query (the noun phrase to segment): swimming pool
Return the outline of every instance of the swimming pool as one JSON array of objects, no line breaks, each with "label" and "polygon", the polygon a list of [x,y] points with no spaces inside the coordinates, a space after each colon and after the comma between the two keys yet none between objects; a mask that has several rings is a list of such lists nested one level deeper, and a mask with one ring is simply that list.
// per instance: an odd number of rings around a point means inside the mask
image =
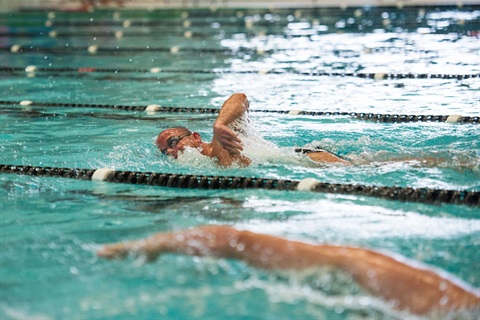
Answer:
[{"label": "swimming pool", "polygon": [[[173,125],[185,125],[209,139],[215,115],[190,112],[149,114],[142,111],[97,108],[93,105],[168,106],[217,109],[232,92],[246,92],[253,110],[295,110],[394,114],[479,116],[478,8],[370,8],[261,10],[119,11],[102,10],[91,13],[34,12],[2,16],[0,90],[3,100],[17,103],[1,104],[0,164],[143,171],[204,175],[240,176],[298,180],[308,177],[332,183],[480,191],[480,131],[477,124],[434,122],[385,123],[346,116],[316,116],[251,112],[251,127],[279,148],[256,149],[251,167],[220,169],[190,153],[178,162],[163,158],[153,142],[160,130]],[[224,224],[313,243],[345,244],[395,252],[449,272],[473,286],[480,287],[480,223],[477,206],[402,202],[363,196],[269,190],[193,190],[18,175],[0,174],[1,247],[1,316],[8,319],[28,318],[51,319],[210,318],[295,319],[406,318],[391,307],[359,290],[351,281],[326,272],[319,284],[271,274],[237,261],[166,255],[150,265],[134,259],[110,262],[97,259],[94,252],[101,244],[145,237],[160,231],[177,230],[205,224]],[[357,162],[352,166],[313,166],[292,151],[294,147],[323,147]],[[384,80],[358,76],[362,73],[397,75]],[[24,100],[59,104],[53,107],[17,104]],[[436,164],[426,165],[417,160],[389,161],[395,158],[436,159]],[[469,76],[462,79],[430,76],[436,74]],[[76,103],[92,105],[80,109],[61,105]],[[26,73],[28,65],[47,70]]]}]

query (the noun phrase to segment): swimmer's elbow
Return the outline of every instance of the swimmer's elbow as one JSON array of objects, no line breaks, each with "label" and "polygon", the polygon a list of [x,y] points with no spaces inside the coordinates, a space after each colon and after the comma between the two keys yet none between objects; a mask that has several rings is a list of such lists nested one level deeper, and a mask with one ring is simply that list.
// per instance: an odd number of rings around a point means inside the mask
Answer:
[{"label": "swimmer's elbow", "polygon": [[236,92],[238,93],[235,93],[231,96],[234,98],[240,99],[243,100],[248,100],[247,95],[245,93],[241,92]]},{"label": "swimmer's elbow", "polygon": [[247,110],[249,107],[249,103],[248,98],[246,94],[242,92],[237,92],[239,93],[234,93],[231,97],[240,103],[244,110]]}]

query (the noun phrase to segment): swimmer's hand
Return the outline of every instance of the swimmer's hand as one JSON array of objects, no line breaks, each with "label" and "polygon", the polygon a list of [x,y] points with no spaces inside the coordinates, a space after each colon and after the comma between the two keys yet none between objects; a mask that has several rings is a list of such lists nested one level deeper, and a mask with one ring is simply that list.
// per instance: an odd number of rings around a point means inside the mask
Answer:
[{"label": "swimmer's hand", "polygon": [[224,149],[233,154],[240,155],[240,153],[243,149],[242,143],[235,132],[230,129],[225,125],[221,123],[216,122],[213,127],[214,137],[220,144]]},{"label": "swimmer's hand", "polygon": [[97,256],[102,258],[111,260],[116,259],[124,259],[128,256],[132,255],[135,256],[144,257],[148,262],[153,261],[157,259],[161,252],[158,246],[154,246],[151,241],[145,240],[140,241],[126,242],[122,243],[118,243],[106,245],[97,252]]}]

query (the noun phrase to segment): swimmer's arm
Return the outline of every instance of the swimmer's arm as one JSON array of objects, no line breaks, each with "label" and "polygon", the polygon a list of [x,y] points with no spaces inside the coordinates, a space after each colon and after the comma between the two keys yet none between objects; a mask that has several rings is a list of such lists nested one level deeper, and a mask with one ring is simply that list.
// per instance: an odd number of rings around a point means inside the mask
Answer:
[{"label": "swimmer's arm", "polygon": [[334,261],[328,260],[328,255],[320,250],[313,255],[311,250],[316,247],[311,245],[247,231],[240,231],[227,226],[218,226],[210,225],[177,232],[158,233],[147,239],[106,245],[97,252],[98,256],[108,259],[122,259],[132,254],[146,257],[150,261],[156,260],[161,253],[174,253],[201,256],[208,256],[239,259],[260,268],[269,269],[303,269],[318,264],[334,264]]},{"label": "swimmer's arm", "polygon": [[341,158],[337,156],[332,153],[325,151],[320,151],[316,152],[314,151],[312,152],[306,153],[306,156],[310,158],[313,161],[319,163],[334,163],[351,164],[351,162]]},{"label": "swimmer's arm", "polygon": [[480,297],[476,294],[466,290],[434,272],[426,269],[417,268],[376,252],[359,248],[335,246],[317,246],[266,235],[243,231],[224,226],[205,226],[185,231],[170,233],[161,233],[145,240],[109,245],[98,252],[99,256],[110,259],[115,258],[123,258],[130,253],[145,255],[150,260],[157,258],[159,254],[167,252],[201,256],[211,256],[244,260],[254,266],[266,269],[291,270],[301,270],[319,266],[328,266],[339,268],[352,275],[363,287],[387,300],[395,300],[397,309],[407,309],[418,314],[425,314],[437,309],[454,309],[479,306]]},{"label": "swimmer's arm", "polygon": [[235,93],[227,99],[224,103],[214,124],[213,128],[214,138],[212,143],[219,143],[221,147],[231,153],[239,155],[243,149],[241,141],[235,132],[228,128],[229,125],[241,117],[248,110],[249,104],[248,100],[245,94],[241,93]]},{"label": "swimmer's arm", "polygon": [[346,252],[339,246],[338,257],[341,261],[342,269],[351,274],[358,282],[362,286],[374,294],[381,296],[384,300],[392,302],[394,307],[401,310],[408,310],[416,314],[426,315],[434,311],[442,311],[474,308],[480,306],[480,297],[478,293],[468,290],[448,279],[429,269],[414,266],[377,252],[360,248],[348,248]]},{"label": "swimmer's arm", "polygon": [[351,162],[340,157],[336,155],[331,152],[321,149],[295,148],[295,152],[304,154],[313,161],[319,163],[334,163],[351,164]]}]

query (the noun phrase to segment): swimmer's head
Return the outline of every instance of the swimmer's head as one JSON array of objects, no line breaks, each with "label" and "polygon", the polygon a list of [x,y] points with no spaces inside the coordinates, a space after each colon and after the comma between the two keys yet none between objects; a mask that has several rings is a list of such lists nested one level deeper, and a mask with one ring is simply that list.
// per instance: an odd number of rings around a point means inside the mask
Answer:
[{"label": "swimmer's head", "polygon": [[199,134],[188,129],[184,127],[172,127],[160,132],[156,140],[156,144],[162,153],[176,158],[178,157],[179,152],[183,152],[186,146],[187,147],[197,148],[201,146],[202,141]]}]

